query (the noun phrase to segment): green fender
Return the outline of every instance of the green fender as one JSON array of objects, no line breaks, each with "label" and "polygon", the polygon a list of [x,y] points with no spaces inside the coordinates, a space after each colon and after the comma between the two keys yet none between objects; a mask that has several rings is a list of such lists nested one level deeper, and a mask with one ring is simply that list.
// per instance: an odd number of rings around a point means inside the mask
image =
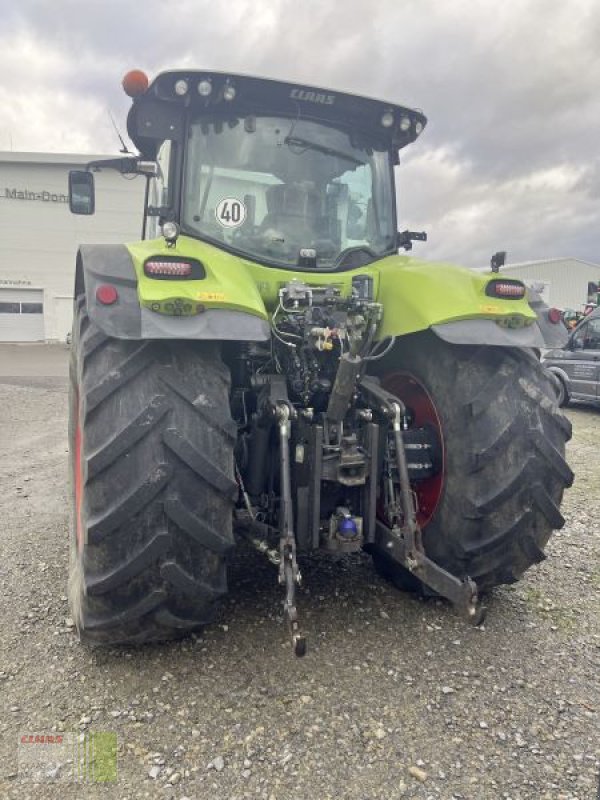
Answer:
[{"label": "green fender", "polygon": [[499,320],[511,316],[519,316],[525,325],[533,323],[537,317],[525,299],[500,299],[486,295],[486,288],[491,280],[502,276],[486,273],[480,273],[464,268],[446,264],[428,262],[404,256],[393,256],[379,262],[380,276],[378,300],[384,304],[384,317],[381,332],[382,337],[426,330],[433,326],[460,320],[475,319]]},{"label": "green fender", "polygon": [[[480,273],[447,264],[431,263],[407,256],[389,256],[364,267],[340,272],[316,272],[270,267],[245,259],[201,241],[181,235],[175,245],[170,248],[162,237],[121,246],[87,246],[81,248],[78,260],[78,276],[84,278],[91,316],[107,334],[128,338],[174,338],[264,340],[270,338],[269,321],[279,301],[279,289],[294,278],[315,286],[335,285],[343,296],[351,295],[353,276],[366,274],[372,278],[375,299],[383,305],[383,320],[378,334],[379,338],[405,335],[431,329],[442,338],[454,343],[475,343],[530,347],[543,346],[535,314],[526,299],[501,299],[485,294],[489,282],[502,276]],[[160,257],[194,259],[202,264],[203,276],[193,280],[158,280],[144,274],[145,261]],[[101,309],[95,301],[94,289],[98,281],[120,280],[123,302]],[[194,310],[188,316],[169,313],[175,306]]]},{"label": "green fender", "polygon": [[[181,236],[173,247],[169,247],[163,238],[127,244],[137,274],[140,303],[147,308],[176,299],[187,299],[211,309],[222,309],[245,312],[267,321],[268,315],[263,300],[251,273],[240,258],[201,241]],[[144,275],[144,263],[150,258],[160,258],[161,256],[169,258],[177,257],[194,259],[201,262],[206,276],[199,280],[157,280]]]},{"label": "green fender", "polygon": [[[177,259],[183,255],[172,248],[166,248],[164,240],[147,241],[130,245],[82,245],[77,254],[75,286],[75,297],[85,293],[88,312],[95,325],[108,336],[124,339],[170,339],[267,341],[271,336],[267,313],[255,286],[248,277],[244,283],[235,270],[220,270],[218,280],[206,267],[206,280],[160,280],[147,278],[142,269],[147,258],[166,256]],[[102,303],[97,291],[107,284],[116,290],[116,299],[108,304]],[[178,309],[194,309],[192,314],[169,313],[169,308],[174,309],[177,303]],[[230,303],[221,302],[224,296],[230,297]]]},{"label": "green fender", "polygon": [[538,322],[538,317],[525,296],[519,299],[498,298],[485,292],[491,281],[502,280],[503,276],[496,273],[483,273],[448,264],[427,262],[404,256],[394,256],[379,262],[380,275],[378,298],[384,305],[383,322],[379,333],[380,337],[399,336],[430,329],[439,337],[452,344],[479,344],[515,347],[540,348],[547,346]]}]

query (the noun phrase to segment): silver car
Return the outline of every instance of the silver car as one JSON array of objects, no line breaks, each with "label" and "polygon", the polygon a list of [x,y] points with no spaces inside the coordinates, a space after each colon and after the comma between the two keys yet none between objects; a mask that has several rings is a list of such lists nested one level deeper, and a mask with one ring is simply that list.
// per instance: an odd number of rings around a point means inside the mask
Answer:
[{"label": "silver car", "polygon": [[562,348],[549,350],[543,354],[542,363],[559,381],[559,405],[566,405],[572,400],[600,403],[600,307],[584,318],[572,332],[566,345]]}]

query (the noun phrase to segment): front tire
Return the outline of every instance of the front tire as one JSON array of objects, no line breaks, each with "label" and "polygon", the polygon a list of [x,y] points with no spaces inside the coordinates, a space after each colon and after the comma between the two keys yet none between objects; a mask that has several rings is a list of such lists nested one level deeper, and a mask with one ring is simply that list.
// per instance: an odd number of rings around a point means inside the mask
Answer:
[{"label": "front tire", "polygon": [[177,638],[213,620],[217,601],[227,592],[225,556],[233,545],[232,506],[237,490],[233,475],[233,447],[237,433],[229,411],[229,374],[214,343],[127,341],[107,337],[89,320],[83,296],[76,303],[71,366],[70,409],[70,443],[73,483],[74,518],[69,589],[71,612],[82,641],[94,644],[137,643]]},{"label": "front tire", "polygon": [[562,378],[555,374],[552,375],[557,385],[556,389],[557,395],[557,403],[559,407],[563,408],[568,406],[570,400],[568,390],[566,386],[565,382]]},{"label": "front tire", "polygon": [[[434,404],[444,447],[443,481],[432,513],[423,525],[423,544],[429,557],[457,576],[473,578],[481,590],[517,581],[531,565],[542,560],[550,533],[565,523],[559,509],[564,489],[572,484],[573,474],[564,458],[565,444],[571,437],[571,424],[557,407],[555,386],[532,353],[521,349],[449,345],[428,332],[404,338],[377,371],[384,387],[393,392],[399,371],[414,378]],[[374,563],[379,572],[402,588],[415,588],[415,578],[380,552],[374,552]]]}]

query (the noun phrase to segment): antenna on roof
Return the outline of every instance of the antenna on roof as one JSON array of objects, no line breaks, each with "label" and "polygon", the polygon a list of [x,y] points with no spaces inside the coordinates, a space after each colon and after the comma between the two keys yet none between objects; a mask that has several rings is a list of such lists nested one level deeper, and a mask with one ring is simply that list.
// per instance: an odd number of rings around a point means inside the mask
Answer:
[{"label": "antenna on roof", "polygon": [[127,147],[121,134],[117,126],[111,111],[107,108],[108,114],[116,134],[122,146],[119,152],[124,154],[128,154],[133,155]]}]

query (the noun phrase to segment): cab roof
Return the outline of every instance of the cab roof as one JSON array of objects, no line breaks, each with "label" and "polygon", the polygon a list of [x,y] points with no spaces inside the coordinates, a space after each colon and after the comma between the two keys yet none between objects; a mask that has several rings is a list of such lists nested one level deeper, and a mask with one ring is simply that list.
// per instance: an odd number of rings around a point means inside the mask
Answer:
[{"label": "cab roof", "polygon": [[233,73],[198,70],[173,70],[161,73],[152,81],[145,92],[135,97],[128,118],[128,134],[143,154],[152,156],[157,142],[168,138],[176,140],[183,138],[186,117],[203,115],[233,117],[274,114],[313,120],[340,126],[380,142],[385,149],[398,150],[415,140],[428,122],[423,112],[392,103],[336,90]]}]

